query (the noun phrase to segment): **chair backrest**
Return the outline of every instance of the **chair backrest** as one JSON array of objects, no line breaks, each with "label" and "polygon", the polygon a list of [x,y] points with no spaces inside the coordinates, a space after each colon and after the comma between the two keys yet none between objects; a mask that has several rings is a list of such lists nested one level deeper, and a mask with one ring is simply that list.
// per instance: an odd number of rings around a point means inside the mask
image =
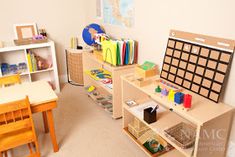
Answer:
[{"label": "chair backrest", "polygon": [[32,128],[33,132],[34,130],[34,125],[33,123],[31,110],[29,101],[27,95],[26,98],[22,100],[12,102],[4,104],[0,104],[0,135],[17,131],[22,129],[26,129]]},{"label": "chair backrest", "polygon": [[14,84],[20,84],[21,82],[20,75],[19,74],[15,74],[13,75],[0,77],[0,87],[3,87],[8,86]]}]

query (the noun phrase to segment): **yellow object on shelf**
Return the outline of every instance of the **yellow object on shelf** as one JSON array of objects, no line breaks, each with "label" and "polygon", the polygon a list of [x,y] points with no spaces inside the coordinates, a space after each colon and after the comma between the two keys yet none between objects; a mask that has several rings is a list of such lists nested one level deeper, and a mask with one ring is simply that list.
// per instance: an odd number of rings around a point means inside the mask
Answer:
[{"label": "yellow object on shelf", "polygon": [[106,40],[102,42],[102,46],[103,60],[106,62],[111,64],[112,65],[116,66],[117,64],[117,42],[109,40],[109,41]]},{"label": "yellow object on shelf", "polygon": [[169,100],[174,102],[174,99],[175,91],[171,89],[169,92],[168,98]]},{"label": "yellow object on shelf", "polygon": [[86,70],[85,73],[87,74],[92,78],[97,81],[100,81],[102,79],[98,77],[96,77],[98,76],[91,71],[102,71],[102,74],[107,78],[112,78],[112,74],[108,71],[104,69],[100,68],[100,69]]},{"label": "yellow object on shelf", "polygon": [[30,53],[27,53],[27,58],[29,69],[30,73],[31,72],[33,71],[31,58]]}]

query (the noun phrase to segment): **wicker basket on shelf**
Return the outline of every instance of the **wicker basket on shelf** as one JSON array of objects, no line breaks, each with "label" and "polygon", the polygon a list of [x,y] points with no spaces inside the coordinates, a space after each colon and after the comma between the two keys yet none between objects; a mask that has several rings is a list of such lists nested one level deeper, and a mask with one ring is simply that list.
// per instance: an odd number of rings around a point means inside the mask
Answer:
[{"label": "wicker basket on shelf", "polygon": [[184,149],[186,149],[192,147],[194,145],[196,136],[196,128],[195,128],[192,126],[183,122],[180,123],[168,129],[164,130],[166,135],[169,139],[175,143],[180,147]]}]

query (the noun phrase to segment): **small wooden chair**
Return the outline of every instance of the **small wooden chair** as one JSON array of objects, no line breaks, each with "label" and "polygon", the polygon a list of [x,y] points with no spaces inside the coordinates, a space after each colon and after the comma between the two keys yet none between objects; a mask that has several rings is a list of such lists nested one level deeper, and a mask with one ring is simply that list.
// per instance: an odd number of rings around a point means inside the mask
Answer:
[{"label": "small wooden chair", "polygon": [[[5,153],[5,157],[7,157],[7,150],[23,145],[28,144],[29,149],[31,154],[27,157],[40,157],[40,154],[39,147],[32,117],[32,114],[28,98],[26,95],[26,99],[21,100],[12,102],[5,104],[0,104],[0,157]],[[30,144],[34,144],[34,145],[36,149],[34,152]]]},{"label": "small wooden chair", "polygon": [[4,87],[14,84],[20,84],[21,82],[20,75],[19,74],[15,74],[13,75],[0,77],[0,88],[3,87]]}]

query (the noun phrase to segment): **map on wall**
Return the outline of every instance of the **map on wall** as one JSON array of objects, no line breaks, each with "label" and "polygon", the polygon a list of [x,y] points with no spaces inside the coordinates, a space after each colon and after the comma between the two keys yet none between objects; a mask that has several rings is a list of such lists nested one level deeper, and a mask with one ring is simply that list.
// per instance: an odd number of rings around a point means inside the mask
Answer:
[{"label": "map on wall", "polygon": [[134,0],[103,0],[103,17],[104,23],[128,27],[132,27],[134,24]]}]

